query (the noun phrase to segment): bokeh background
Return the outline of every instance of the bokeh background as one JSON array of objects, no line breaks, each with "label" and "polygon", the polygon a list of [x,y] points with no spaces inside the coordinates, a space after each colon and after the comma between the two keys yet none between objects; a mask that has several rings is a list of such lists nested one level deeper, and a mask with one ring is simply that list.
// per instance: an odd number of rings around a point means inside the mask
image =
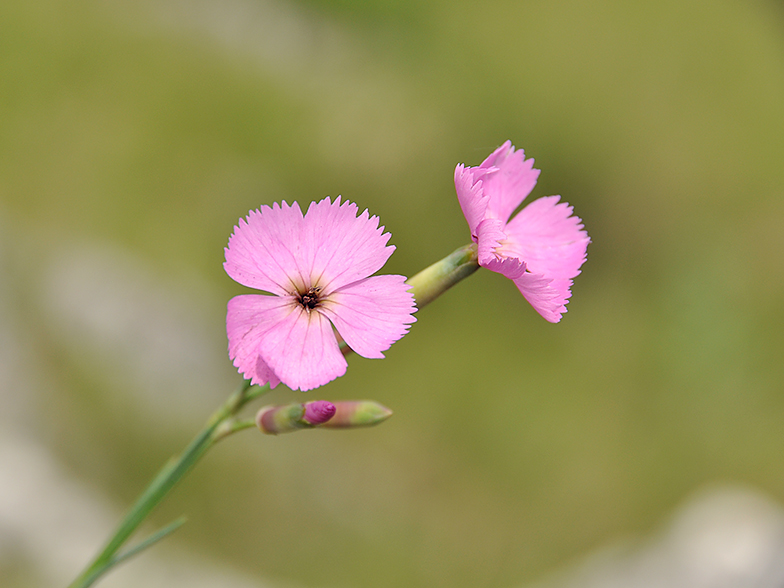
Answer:
[{"label": "bokeh background", "polygon": [[162,463],[181,448],[240,380],[226,355],[225,304],[244,291],[222,271],[223,249],[237,219],[262,204],[342,195],[379,216],[398,248],[384,271],[411,275],[469,240],[451,178],[456,162],[475,165],[508,138],[543,171],[532,197],[561,194],[584,220],[593,242],[564,320],[555,326],[538,317],[506,279],[482,270],[418,314],[418,323],[381,361],[351,357],[348,375],[306,396],[278,387],[270,400],[373,398],[395,409],[395,417],[377,429],[344,432],[312,431],[274,438],[248,431],[219,445],[153,515],[147,532],[186,512],[190,522],[163,544],[108,577],[105,586],[512,587],[542,581],[611,544],[636,550],[697,493],[730,484],[776,510],[784,497],[784,6],[775,0],[550,1],[380,0],[2,0],[0,15],[0,585],[11,588],[66,584],[103,542],[122,513]]}]

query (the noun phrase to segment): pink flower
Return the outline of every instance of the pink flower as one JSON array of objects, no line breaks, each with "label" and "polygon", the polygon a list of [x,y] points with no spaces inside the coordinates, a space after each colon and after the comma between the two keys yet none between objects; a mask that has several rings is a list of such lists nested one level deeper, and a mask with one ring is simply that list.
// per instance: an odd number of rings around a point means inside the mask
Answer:
[{"label": "pink flower", "polygon": [[230,356],[238,370],[255,384],[269,383],[274,388],[280,381],[292,389],[308,390],[322,385],[344,374],[348,365],[338,345],[333,325],[352,350],[366,358],[383,358],[383,352],[404,335],[415,319],[412,314],[416,309],[403,275],[369,276],[381,268],[396,248],[386,245],[390,236],[366,210],[358,217],[356,204],[327,199],[311,203],[304,217],[297,203],[263,206],[238,223],[225,250],[225,271],[237,282],[273,295],[238,295],[228,302],[227,329]]},{"label": "pink flower", "polygon": [[533,168],[534,159],[525,160],[523,150],[517,150],[508,141],[497,149],[478,167],[465,167],[461,163],[455,169],[455,182],[458,199],[471,231],[473,241],[478,244],[478,261],[481,266],[501,274],[512,280],[529,303],[549,322],[559,322],[571,293],[572,278],[580,273],[579,269],[586,259],[586,249],[590,240],[579,217],[572,216],[573,208],[566,203],[559,203],[560,196],[543,197],[531,202],[509,221],[512,214],[534,188],[540,171]]}]

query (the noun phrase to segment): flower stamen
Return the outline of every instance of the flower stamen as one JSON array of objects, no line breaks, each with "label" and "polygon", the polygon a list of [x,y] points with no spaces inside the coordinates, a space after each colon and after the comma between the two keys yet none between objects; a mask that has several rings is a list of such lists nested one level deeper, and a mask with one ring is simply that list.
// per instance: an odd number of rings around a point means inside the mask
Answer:
[{"label": "flower stamen", "polygon": [[297,294],[297,300],[304,309],[308,311],[312,310],[320,304],[321,300],[320,295],[321,291],[321,287],[315,286],[317,287],[310,287],[305,293],[299,292]]}]

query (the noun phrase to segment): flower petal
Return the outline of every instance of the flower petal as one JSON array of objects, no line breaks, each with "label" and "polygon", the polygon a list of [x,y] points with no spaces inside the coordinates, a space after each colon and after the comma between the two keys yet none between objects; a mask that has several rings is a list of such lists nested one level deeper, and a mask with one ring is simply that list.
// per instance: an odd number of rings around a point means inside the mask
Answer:
[{"label": "flower petal", "polygon": [[340,350],[330,321],[317,310],[309,311],[296,304],[291,312],[267,331],[260,345],[261,355],[266,363],[283,383],[293,390],[299,389],[305,391],[321,386],[344,374],[346,370],[347,363]]},{"label": "flower petal", "polygon": [[395,250],[395,246],[386,246],[391,234],[383,232],[385,227],[379,227],[379,219],[375,216],[370,217],[367,209],[357,216],[358,207],[349,201],[342,202],[339,196],[333,203],[327,198],[317,203],[311,203],[304,218],[299,250],[303,260],[302,265],[307,268],[308,286],[317,285],[322,288],[322,294],[326,296],[331,292],[345,285],[367,277],[380,269]]},{"label": "flower petal", "polygon": [[571,279],[580,273],[579,269],[586,259],[586,249],[590,240],[579,217],[572,216],[573,208],[564,202],[559,203],[560,196],[550,196],[535,200],[522,209],[506,226],[507,242],[500,247],[501,254],[520,258],[525,261],[529,271],[546,276],[551,279]]},{"label": "flower petal", "polygon": [[251,379],[252,383],[261,385],[269,382],[273,389],[280,381],[261,356],[261,343],[269,330],[282,321],[292,312],[294,305],[291,297],[285,297],[258,295],[241,295],[233,298],[228,302],[227,321],[227,331],[230,357],[234,364],[246,379]]},{"label": "flower petal", "polygon": [[489,200],[489,197],[483,192],[483,184],[481,180],[475,180],[472,168],[465,168],[463,164],[456,165],[454,176],[456,191],[461,208],[469,226],[472,235],[472,239],[476,242],[477,238],[476,230],[479,223],[485,218],[485,214]]},{"label": "flower petal", "polygon": [[281,295],[286,295],[303,286],[301,275],[301,257],[298,251],[302,229],[303,216],[297,202],[290,206],[285,201],[280,204],[276,203],[271,207],[263,206],[258,210],[250,211],[246,219],[240,219],[225,249],[225,270],[232,279],[246,286]]},{"label": "flower petal", "polygon": [[392,275],[382,275],[361,280],[332,293],[319,310],[330,319],[351,349],[365,358],[384,358],[383,352],[407,333],[410,324],[417,320],[412,315],[416,310],[413,296],[410,291],[404,276]]},{"label": "flower petal", "polygon": [[514,211],[530,193],[537,181],[540,171],[533,168],[534,159],[525,160],[523,149],[517,150],[507,141],[490,155],[479,167],[477,171],[492,168],[497,168],[491,173],[487,173],[483,179],[483,189],[489,198],[487,208],[486,217],[497,218],[506,222]]},{"label": "flower petal", "polygon": [[507,237],[503,229],[504,225],[503,221],[496,219],[483,219],[476,228],[476,240],[478,247],[477,258],[480,266],[487,267],[487,263],[498,258],[496,251]]},{"label": "flower petal", "polygon": [[514,280],[522,277],[526,271],[526,263],[514,257],[507,257],[505,258],[494,258],[481,265],[487,269],[503,275],[509,279]]},{"label": "flower petal", "polygon": [[540,274],[526,272],[521,276],[513,281],[525,298],[541,316],[550,322],[555,323],[559,322],[563,313],[567,312],[566,305],[571,295],[570,287],[573,280],[552,280]]}]

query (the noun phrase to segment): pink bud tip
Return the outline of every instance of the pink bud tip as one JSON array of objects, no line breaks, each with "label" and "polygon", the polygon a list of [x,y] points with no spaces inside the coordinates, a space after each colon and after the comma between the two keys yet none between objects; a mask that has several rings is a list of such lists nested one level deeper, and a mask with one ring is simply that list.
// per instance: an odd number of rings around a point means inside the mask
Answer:
[{"label": "pink bud tip", "polygon": [[334,415],[336,411],[335,405],[327,401],[321,400],[305,403],[305,413],[303,419],[306,422],[312,425],[318,425],[329,421]]}]

